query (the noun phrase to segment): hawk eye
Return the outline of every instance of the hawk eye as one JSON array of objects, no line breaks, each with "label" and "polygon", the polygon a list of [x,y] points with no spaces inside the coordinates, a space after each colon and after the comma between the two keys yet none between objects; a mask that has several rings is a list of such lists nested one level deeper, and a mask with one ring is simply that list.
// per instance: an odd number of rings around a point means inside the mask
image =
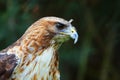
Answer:
[{"label": "hawk eye", "polygon": [[64,29],[66,26],[66,25],[59,22],[57,22],[56,25],[56,27],[60,30]]}]

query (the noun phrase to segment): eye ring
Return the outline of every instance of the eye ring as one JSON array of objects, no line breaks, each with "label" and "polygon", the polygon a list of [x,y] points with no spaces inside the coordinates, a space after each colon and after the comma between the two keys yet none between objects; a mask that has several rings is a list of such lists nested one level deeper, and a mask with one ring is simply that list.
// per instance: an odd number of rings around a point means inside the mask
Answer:
[{"label": "eye ring", "polygon": [[65,28],[67,26],[65,24],[58,22],[56,24],[57,29],[61,30]]}]

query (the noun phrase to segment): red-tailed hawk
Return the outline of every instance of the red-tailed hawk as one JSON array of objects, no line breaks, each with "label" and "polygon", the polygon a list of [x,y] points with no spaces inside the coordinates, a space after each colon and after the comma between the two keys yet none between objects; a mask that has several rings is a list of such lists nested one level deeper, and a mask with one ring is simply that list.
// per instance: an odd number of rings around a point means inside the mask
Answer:
[{"label": "red-tailed hawk", "polygon": [[21,38],[17,40],[14,44],[5,49],[0,52],[0,80],[60,80],[60,74],[58,70],[58,56],[57,51],[61,44],[65,41],[69,39],[70,37],[74,39],[74,43],[76,43],[78,39],[78,35],[76,31],[75,27],[73,27],[71,23],[72,21],[73,20],[68,21],[61,18],[55,17],[45,17],[40,19],[30,26]]}]

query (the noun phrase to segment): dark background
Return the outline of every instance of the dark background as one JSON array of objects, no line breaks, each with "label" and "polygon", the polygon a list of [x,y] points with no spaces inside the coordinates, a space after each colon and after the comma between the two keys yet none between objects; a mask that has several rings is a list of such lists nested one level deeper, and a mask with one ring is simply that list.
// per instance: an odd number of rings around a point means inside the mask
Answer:
[{"label": "dark background", "polygon": [[60,65],[61,76],[61,80],[120,80],[120,27],[120,0],[0,0],[0,50],[1,50],[16,41],[25,31],[31,24],[40,18],[46,16],[54,16],[61,17],[65,19],[70,20],[71,18],[75,20],[71,23],[76,27],[79,35],[79,39],[77,44],[73,44],[73,41],[71,40],[63,44],[61,48],[59,49]]}]

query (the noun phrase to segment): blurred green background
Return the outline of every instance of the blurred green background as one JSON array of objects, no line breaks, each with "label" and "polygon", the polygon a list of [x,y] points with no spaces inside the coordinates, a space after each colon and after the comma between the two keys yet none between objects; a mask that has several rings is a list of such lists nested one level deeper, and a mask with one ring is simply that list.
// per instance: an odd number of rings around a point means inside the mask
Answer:
[{"label": "blurred green background", "polygon": [[46,16],[54,16],[61,17],[65,19],[70,20],[71,18],[75,20],[71,23],[76,27],[79,35],[79,39],[77,44],[73,44],[73,41],[71,40],[63,44],[61,48],[59,50],[60,64],[61,80],[120,80],[120,53],[119,55],[120,43],[120,0],[0,0],[0,50],[1,50],[16,41],[25,31],[31,24],[40,18]]}]

